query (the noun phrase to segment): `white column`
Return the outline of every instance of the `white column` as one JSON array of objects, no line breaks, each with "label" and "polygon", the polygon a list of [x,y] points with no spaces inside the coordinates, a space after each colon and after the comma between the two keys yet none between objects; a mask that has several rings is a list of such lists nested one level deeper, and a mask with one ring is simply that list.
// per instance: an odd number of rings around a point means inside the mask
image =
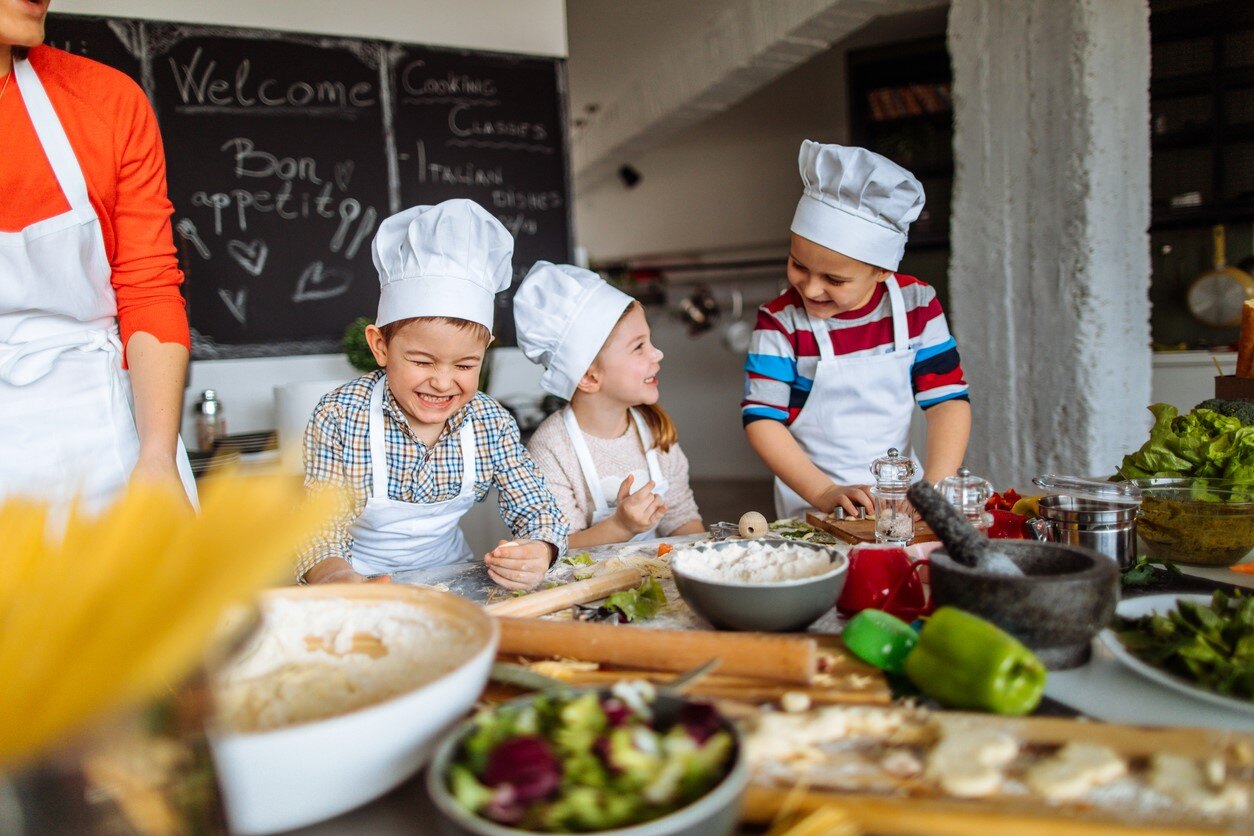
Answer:
[{"label": "white column", "polygon": [[1151,371],[1149,316],[1149,35],[1147,2],[1136,0],[952,0],[947,36],[954,69],[956,174],[952,208],[951,319],[972,393],[975,425],[967,464],[999,485],[1022,484],[1039,473],[1112,474],[1122,455],[1144,442]]}]

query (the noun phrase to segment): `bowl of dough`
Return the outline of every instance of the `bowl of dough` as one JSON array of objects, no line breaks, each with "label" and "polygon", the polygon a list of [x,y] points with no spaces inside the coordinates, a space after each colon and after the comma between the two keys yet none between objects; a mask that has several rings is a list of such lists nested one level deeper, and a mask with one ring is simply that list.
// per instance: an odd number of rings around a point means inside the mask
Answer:
[{"label": "bowl of dough", "polygon": [[387,792],[418,770],[430,756],[438,737],[466,715],[486,683],[499,639],[499,626],[482,608],[457,596],[424,587],[368,584],[295,587],[268,591],[259,599],[260,624],[240,652],[209,674],[216,710],[207,735],[232,833],[271,833],[315,823],[353,809]]},{"label": "bowl of dough", "polygon": [[849,561],[842,549],[824,545],[770,538],[735,539],[676,548],[671,553],[671,566],[677,589],[687,605],[697,614],[719,629],[772,632],[786,632],[803,630],[831,609],[844,586]]}]

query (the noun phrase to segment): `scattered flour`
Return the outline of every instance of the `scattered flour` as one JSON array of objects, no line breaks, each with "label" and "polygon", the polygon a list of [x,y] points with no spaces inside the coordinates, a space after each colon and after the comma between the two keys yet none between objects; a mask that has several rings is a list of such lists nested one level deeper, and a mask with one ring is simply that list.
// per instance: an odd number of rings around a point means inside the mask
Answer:
[{"label": "scattered flour", "polygon": [[[265,605],[262,627],[232,664],[217,676],[214,685],[219,720],[225,728],[242,732],[257,732],[339,715],[379,702],[426,684],[457,668],[478,650],[480,639],[472,628],[432,614],[416,606],[395,602],[367,604],[342,599],[294,600],[278,598]],[[371,645],[369,652],[362,652],[362,637]]]},{"label": "scattered flour", "polygon": [[753,540],[742,543],[728,543],[718,548],[695,547],[675,550],[671,555],[672,565],[680,574],[697,579],[716,582],[749,583],[768,583],[803,579],[825,574],[836,568],[827,552],[774,541]]}]

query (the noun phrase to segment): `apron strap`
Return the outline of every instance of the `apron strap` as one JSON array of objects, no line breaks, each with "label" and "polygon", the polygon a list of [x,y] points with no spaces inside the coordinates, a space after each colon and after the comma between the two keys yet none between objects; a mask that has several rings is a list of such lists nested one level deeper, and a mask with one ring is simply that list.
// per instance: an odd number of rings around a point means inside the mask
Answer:
[{"label": "apron strap", "polygon": [[116,322],[107,328],[89,329],[56,334],[14,345],[0,344],[0,381],[16,386],[26,386],[42,378],[50,372],[58,359],[65,352],[75,350],[84,352],[101,350],[112,353],[120,358],[122,354],[122,347],[117,326]]},{"label": "apron strap", "polygon": [[908,350],[909,340],[908,325],[904,299],[895,273],[886,280],[893,325],[894,339],[894,352],[902,352]]},{"label": "apron strap", "polygon": [[62,125],[37,74],[27,58],[13,61],[13,72],[21,89],[26,108],[40,143],[61,189],[75,214],[84,222],[95,220],[97,216],[90,202],[86,182],[79,163]]},{"label": "apron strap", "polygon": [[372,497],[379,499],[388,499],[388,485],[384,418],[382,408],[387,376],[385,372],[378,379],[372,388],[369,415],[369,431],[370,465],[372,477]]},{"label": "apron strap", "polygon": [[585,439],[574,415],[572,407],[567,406],[563,412],[563,419],[567,432],[575,451],[585,481],[590,491],[596,512],[605,514],[609,506],[601,486],[600,479]]},{"label": "apron strap", "polygon": [[629,411],[634,422],[642,443],[645,454],[649,476],[656,486],[662,484],[663,480],[658,453],[651,434],[647,425],[639,411],[633,408]]},{"label": "apron strap", "polygon": [[476,450],[475,433],[471,416],[467,414],[460,431],[460,442],[463,466],[463,475],[460,496],[474,495],[476,476]]},{"label": "apron strap", "polygon": [[821,361],[829,361],[834,359],[835,355],[831,335],[824,322],[806,312],[810,328],[817,344]]}]

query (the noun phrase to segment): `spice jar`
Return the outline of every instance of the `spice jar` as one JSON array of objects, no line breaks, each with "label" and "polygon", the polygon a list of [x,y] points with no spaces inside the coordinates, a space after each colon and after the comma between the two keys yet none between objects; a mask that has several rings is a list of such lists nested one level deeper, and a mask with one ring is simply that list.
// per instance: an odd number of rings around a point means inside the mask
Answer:
[{"label": "spice jar", "polygon": [[212,389],[207,389],[202,392],[200,399],[195,405],[195,425],[197,448],[202,451],[207,452],[212,450],[217,440],[226,435],[226,423],[221,402],[217,398],[216,391]]},{"label": "spice jar", "polygon": [[871,464],[870,469],[877,482],[871,490],[876,520],[875,532],[877,542],[906,545],[914,538],[914,517],[906,495],[917,469],[915,462],[908,456],[902,456],[897,448],[890,448],[885,456],[878,458]]},{"label": "spice jar", "polygon": [[972,475],[967,467],[963,466],[958,468],[956,475],[944,478],[936,484],[936,490],[951,504],[958,508],[972,525],[982,531],[986,531],[992,523],[992,517],[985,509],[986,503],[994,492],[992,484],[988,480]]}]

